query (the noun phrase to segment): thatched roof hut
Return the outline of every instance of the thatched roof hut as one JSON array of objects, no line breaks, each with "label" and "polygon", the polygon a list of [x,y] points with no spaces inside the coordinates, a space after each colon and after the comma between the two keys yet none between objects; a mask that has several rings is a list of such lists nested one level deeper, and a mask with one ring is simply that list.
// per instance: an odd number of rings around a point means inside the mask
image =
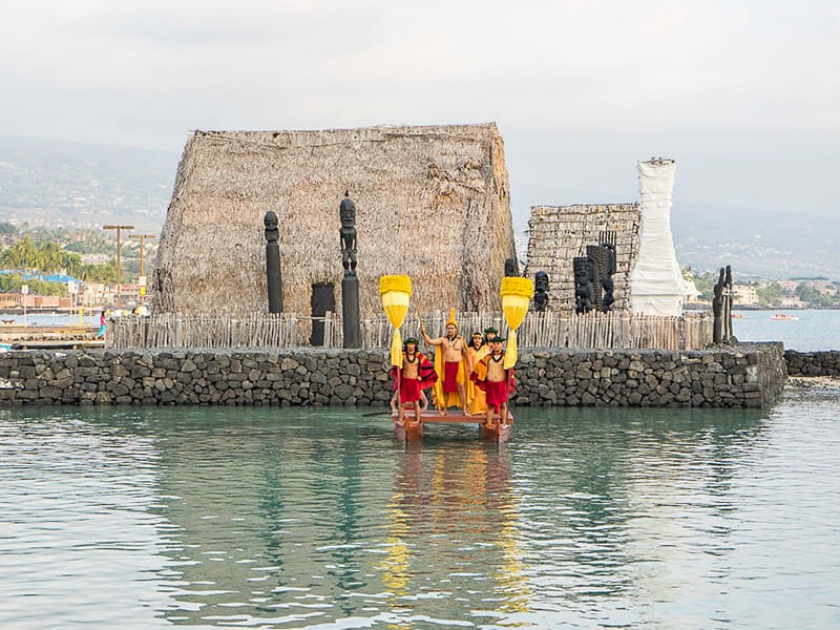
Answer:
[{"label": "thatched roof hut", "polygon": [[610,231],[615,232],[616,242],[617,272],[614,277],[614,310],[629,309],[629,275],[637,257],[639,246],[640,208],[638,203],[622,204],[555,206],[532,206],[529,228],[528,261],[526,275],[533,278],[537,271],[544,271],[549,275],[550,289],[549,309],[554,310],[574,310],[575,302],[573,258],[586,254],[586,245],[598,245],[601,232]]},{"label": "thatched roof hut", "polygon": [[410,127],[378,127],[344,130],[256,132],[194,132],[183,153],[158,252],[153,290],[155,312],[267,312],[264,213],[273,209],[280,218],[280,247],[284,311],[308,315],[313,284],[333,283],[336,307],[340,312],[340,285],[343,273],[339,240],[339,205],[347,189],[357,208],[358,268],[362,317],[381,312],[377,281],[383,274],[406,274],[412,278],[421,309],[499,310],[498,290],[506,259],[515,255],[503,141],[494,123],[477,125]]}]

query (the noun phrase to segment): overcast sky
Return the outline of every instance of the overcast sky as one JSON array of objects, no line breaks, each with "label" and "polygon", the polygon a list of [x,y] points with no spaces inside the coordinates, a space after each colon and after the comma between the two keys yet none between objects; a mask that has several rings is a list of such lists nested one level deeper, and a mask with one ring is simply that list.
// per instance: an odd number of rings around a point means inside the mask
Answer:
[{"label": "overcast sky", "polygon": [[675,201],[840,215],[836,185],[840,169],[840,0],[667,0],[443,1],[401,2],[373,0],[213,1],[3,0],[0,11],[0,133],[181,151],[191,129],[315,129],[391,124],[497,123],[504,139],[514,205],[617,201],[637,199],[636,161],[656,155],[678,160]]}]

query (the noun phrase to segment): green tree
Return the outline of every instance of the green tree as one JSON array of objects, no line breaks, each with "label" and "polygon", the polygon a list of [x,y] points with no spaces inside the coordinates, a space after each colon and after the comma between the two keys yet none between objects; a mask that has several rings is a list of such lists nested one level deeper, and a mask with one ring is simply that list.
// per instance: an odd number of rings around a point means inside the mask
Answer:
[{"label": "green tree", "polygon": [[782,298],[788,295],[782,286],[777,281],[765,287],[756,289],[760,305],[770,307],[777,307],[781,305]]},{"label": "green tree", "polygon": [[701,293],[700,298],[706,300],[711,300],[713,297],[713,288],[718,279],[718,274],[711,272],[705,272],[694,275],[696,289]]}]

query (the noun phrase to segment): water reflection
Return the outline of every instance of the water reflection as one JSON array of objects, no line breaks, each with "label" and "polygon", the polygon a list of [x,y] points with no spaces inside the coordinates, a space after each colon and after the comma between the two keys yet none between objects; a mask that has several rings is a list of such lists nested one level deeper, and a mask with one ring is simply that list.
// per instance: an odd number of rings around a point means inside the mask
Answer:
[{"label": "water reflection", "polygon": [[391,607],[408,615],[408,619],[435,614],[440,622],[465,621],[465,611],[510,613],[527,609],[530,594],[518,545],[519,532],[518,498],[511,482],[509,453],[506,445],[492,445],[477,440],[435,441],[427,437],[425,443],[409,443],[400,463],[390,504],[388,555],[383,563],[383,583],[389,589]]},{"label": "water reflection", "polygon": [[[834,532],[840,514],[830,497],[840,486],[832,454],[838,447],[834,403],[821,398],[778,407],[773,413],[690,410],[520,410],[512,443],[499,446],[479,441],[472,430],[437,426],[421,443],[402,446],[394,442],[388,420],[364,420],[360,412],[250,409],[52,410],[0,410],[0,538],[0,601],[14,603],[0,609],[0,626],[31,622],[34,627],[66,627],[83,618],[88,626],[110,627],[119,615],[121,627],[218,627],[235,625],[270,628],[585,627],[774,627],[774,617],[759,605],[770,591],[807,588],[823,601],[834,600],[821,580],[840,569],[838,551],[822,542]],[[822,603],[811,627],[832,627],[837,611]],[[806,558],[809,566],[799,573],[790,566],[790,557]],[[85,580],[95,588],[80,595],[78,583]],[[120,613],[113,613],[113,596],[122,601]]]}]

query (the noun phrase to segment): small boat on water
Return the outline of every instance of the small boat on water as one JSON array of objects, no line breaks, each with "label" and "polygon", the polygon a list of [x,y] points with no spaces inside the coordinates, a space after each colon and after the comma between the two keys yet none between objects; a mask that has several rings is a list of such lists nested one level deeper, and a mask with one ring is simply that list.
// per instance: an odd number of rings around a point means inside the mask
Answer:
[{"label": "small boat on water", "polygon": [[477,424],[479,428],[479,436],[486,441],[497,442],[509,442],[511,427],[514,421],[513,416],[508,412],[507,422],[501,424],[497,415],[493,424],[487,424],[485,415],[465,416],[461,410],[450,410],[446,416],[434,409],[422,411],[420,423],[415,420],[413,411],[407,410],[404,414],[404,420],[400,421],[396,412],[391,416],[394,422],[396,438],[401,442],[408,442],[418,440],[423,437],[423,425],[427,423],[448,423]]},{"label": "small boat on water", "polygon": [[786,314],[776,313],[771,316],[771,319],[777,321],[798,321],[798,317],[794,315],[790,315]]}]

